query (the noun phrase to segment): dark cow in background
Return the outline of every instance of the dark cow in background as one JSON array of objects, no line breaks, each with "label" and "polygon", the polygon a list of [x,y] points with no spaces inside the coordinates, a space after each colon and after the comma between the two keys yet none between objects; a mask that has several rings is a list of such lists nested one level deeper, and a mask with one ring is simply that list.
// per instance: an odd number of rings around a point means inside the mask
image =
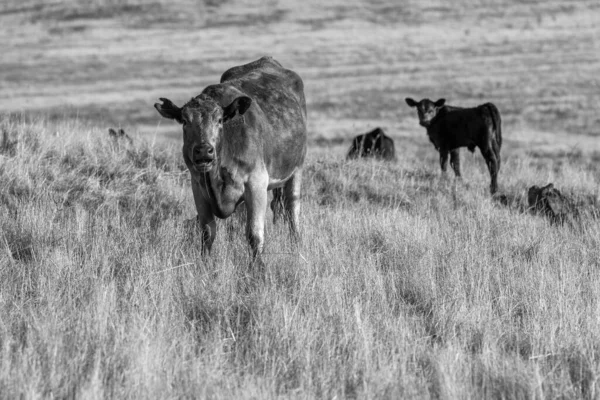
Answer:
[{"label": "dark cow in background", "polygon": [[552,223],[557,223],[561,224],[567,221],[572,222],[580,216],[574,202],[564,195],[551,183],[543,187],[531,186],[528,190],[528,204],[531,210],[546,215]]},{"label": "dark cow in background", "polygon": [[197,96],[180,108],[167,99],[161,98],[162,103],[153,105],[163,117],[177,121],[183,127],[183,158],[191,174],[193,194],[198,215],[197,220],[203,236],[203,250],[210,250],[216,234],[216,218],[228,218],[243,201],[246,205],[246,234],[255,256],[262,252],[264,240],[264,223],[269,189],[274,191],[272,206],[274,212],[283,211],[288,218],[293,236],[298,237],[299,204],[302,168],[307,150],[306,107],[302,80],[296,73],[285,68],[271,57],[264,57],[256,61],[230,69],[223,74],[220,83],[208,86]]},{"label": "dark cow in background", "polygon": [[500,151],[502,143],[500,113],[494,104],[488,103],[472,108],[462,108],[445,105],[445,99],[440,99],[434,102],[426,98],[418,102],[410,98],[405,98],[406,103],[411,107],[416,107],[420,125],[426,128],[428,137],[440,154],[440,164],[442,171],[446,171],[449,154],[450,155],[450,163],[457,177],[461,177],[459,147],[466,147],[473,153],[475,146],[479,148],[487,164],[491,177],[490,191],[493,195],[497,190],[497,177],[501,162]]},{"label": "dark cow in background", "polygon": [[377,127],[368,133],[356,136],[353,140],[352,144],[347,155],[347,159],[353,159],[363,157],[375,157],[387,160],[395,160],[395,148],[393,140],[388,136],[385,133],[381,128]]},{"label": "dark cow in background", "polygon": [[117,143],[121,141],[124,141],[132,146],[133,142],[132,138],[128,135],[127,135],[123,129],[120,129],[117,131],[111,128],[109,128],[109,136],[114,143]]}]

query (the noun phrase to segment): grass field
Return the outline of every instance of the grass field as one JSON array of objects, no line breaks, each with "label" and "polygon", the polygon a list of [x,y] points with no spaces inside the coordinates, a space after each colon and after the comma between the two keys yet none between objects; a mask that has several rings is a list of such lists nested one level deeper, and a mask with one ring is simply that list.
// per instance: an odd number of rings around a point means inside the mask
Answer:
[{"label": "grass field", "polygon": [[[7,1],[0,5],[0,205],[0,398],[103,398],[598,398],[600,394],[600,124],[600,5],[593,1],[526,1],[501,0],[417,1],[271,1],[258,5],[243,0],[175,2],[123,0]],[[211,257],[201,257],[197,238],[183,231],[183,221],[195,215],[187,171],[180,153],[180,127],[163,121],[151,105],[162,95],[180,104],[218,80],[224,69],[270,54],[304,78],[308,105],[310,140],[303,190],[300,245],[290,243],[285,225],[266,224],[265,282],[248,294],[236,290],[251,258],[238,219],[222,221]],[[509,204],[494,201],[488,194],[489,177],[481,156],[463,151],[463,182],[440,174],[435,151],[403,98],[445,97],[451,105],[471,105],[494,101],[503,115],[504,142],[499,185]],[[582,217],[575,225],[555,225],[526,209],[526,188],[552,182],[579,205]],[[344,161],[352,136],[381,125],[395,139],[398,162]],[[107,127],[122,127],[136,140],[132,146],[108,141]]]}]

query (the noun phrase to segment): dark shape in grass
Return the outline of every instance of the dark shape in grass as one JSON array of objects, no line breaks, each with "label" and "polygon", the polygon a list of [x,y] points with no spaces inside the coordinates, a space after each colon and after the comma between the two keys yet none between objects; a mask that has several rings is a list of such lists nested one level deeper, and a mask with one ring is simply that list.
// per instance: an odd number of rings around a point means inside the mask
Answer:
[{"label": "dark shape in grass", "polygon": [[579,217],[579,213],[572,200],[563,194],[551,183],[543,187],[533,186],[528,189],[528,204],[531,210],[535,212],[541,213],[548,217],[552,223],[562,224],[566,222],[574,223]]},{"label": "dark shape in grass", "polygon": [[118,144],[122,143],[126,143],[130,145],[133,145],[133,139],[128,135],[125,132],[122,128],[117,131],[111,128],[109,128],[109,136],[114,143]]},{"label": "dark shape in grass", "polygon": [[594,391],[594,384],[596,380],[595,378],[594,367],[589,360],[590,355],[583,354],[579,351],[574,351],[568,355],[567,359],[569,376],[572,384],[578,392],[582,399],[588,399],[597,398],[593,395]]},{"label": "dark shape in grass", "polygon": [[6,129],[2,129],[2,141],[0,144],[0,154],[9,155],[7,156],[14,157],[16,154],[16,149],[18,141],[16,140],[10,140],[9,133]]},{"label": "dark shape in grass", "polygon": [[8,193],[0,193],[0,215],[4,214],[3,213],[2,209],[5,209],[10,217],[15,218],[17,217],[18,207],[12,195]]},{"label": "dark shape in grass", "polygon": [[367,157],[381,158],[382,159],[391,161],[396,159],[394,142],[381,128],[377,127],[370,132],[356,136],[353,141],[347,155],[347,159],[353,159]]},{"label": "dark shape in grass", "polygon": [[12,258],[17,261],[26,262],[24,263],[31,262],[34,258],[35,254],[34,253],[33,238],[31,233],[23,231],[20,227],[8,220],[7,222],[2,224],[0,231],[4,234],[0,236],[0,241],[5,241]]}]

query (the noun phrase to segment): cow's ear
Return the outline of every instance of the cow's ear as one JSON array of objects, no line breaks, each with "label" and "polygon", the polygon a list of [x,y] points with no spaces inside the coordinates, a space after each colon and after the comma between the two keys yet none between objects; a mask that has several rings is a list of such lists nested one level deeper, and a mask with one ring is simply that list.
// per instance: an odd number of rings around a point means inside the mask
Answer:
[{"label": "cow's ear", "polygon": [[111,137],[115,137],[115,138],[117,137],[117,133],[114,129],[110,128],[109,129],[109,134]]},{"label": "cow's ear", "polygon": [[127,136],[124,130],[122,129],[123,128],[119,129],[119,137],[122,137]]},{"label": "cow's ear", "polygon": [[443,106],[444,105],[446,100],[443,98],[442,98],[438,100],[433,104],[438,108]]},{"label": "cow's ear", "polygon": [[406,103],[411,107],[413,107],[417,106],[418,103],[413,99],[411,98],[405,98]]},{"label": "cow's ear", "polygon": [[230,104],[223,109],[223,121],[226,122],[232,119],[237,115],[243,115],[249,108],[252,102],[251,98],[244,96],[242,96],[237,98]]},{"label": "cow's ear", "polygon": [[176,120],[179,123],[183,123],[181,109],[174,104],[168,99],[164,98],[160,98],[163,104],[155,103],[154,106],[157,110],[164,118]]}]

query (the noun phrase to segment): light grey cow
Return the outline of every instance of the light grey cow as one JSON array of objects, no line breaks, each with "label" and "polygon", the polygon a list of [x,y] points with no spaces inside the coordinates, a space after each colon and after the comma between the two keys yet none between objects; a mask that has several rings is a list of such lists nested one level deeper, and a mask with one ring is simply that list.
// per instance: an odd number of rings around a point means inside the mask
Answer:
[{"label": "light grey cow", "polygon": [[228,218],[240,203],[245,202],[247,210],[247,237],[255,257],[262,251],[264,240],[264,227],[268,190],[274,190],[271,206],[276,217],[282,211],[287,218],[293,235],[298,236],[299,203],[302,168],[307,150],[306,107],[302,81],[298,74],[285,68],[271,57],[264,57],[256,61],[229,69],[222,75],[220,83],[209,86],[180,108],[164,97],[154,106],[163,117],[177,121],[183,128],[183,157],[192,177],[192,189],[197,212],[197,221],[203,233],[203,250],[210,250],[216,234],[216,218]]}]

